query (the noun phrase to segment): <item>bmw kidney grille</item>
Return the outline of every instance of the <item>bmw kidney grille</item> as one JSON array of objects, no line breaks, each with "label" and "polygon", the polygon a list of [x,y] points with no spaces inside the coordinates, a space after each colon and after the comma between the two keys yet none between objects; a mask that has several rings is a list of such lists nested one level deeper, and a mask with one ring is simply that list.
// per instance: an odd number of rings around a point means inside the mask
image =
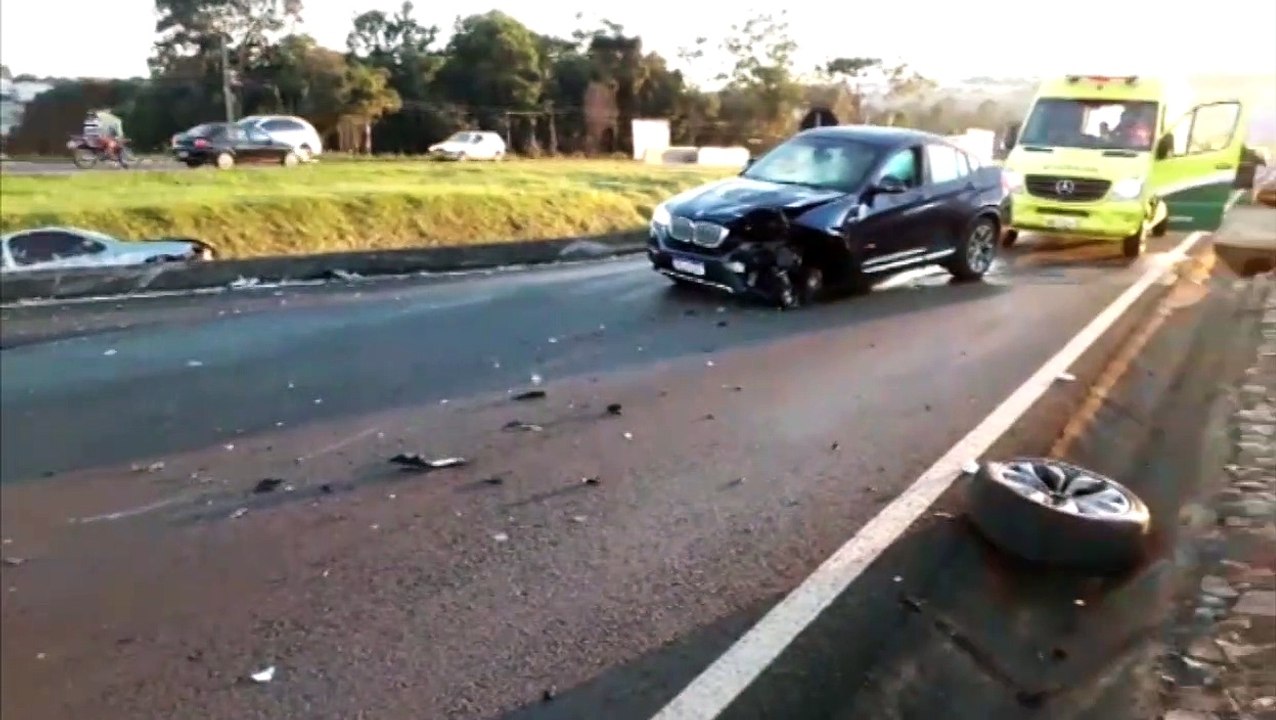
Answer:
[{"label": "bmw kidney grille", "polygon": [[706,248],[715,248],[721,245],[730,232],[724,227],[715,223],[705,222],[697,222],[681,217],[674,217],[670,229],[670,235],[676,240],[683,242],[690,242]]}]

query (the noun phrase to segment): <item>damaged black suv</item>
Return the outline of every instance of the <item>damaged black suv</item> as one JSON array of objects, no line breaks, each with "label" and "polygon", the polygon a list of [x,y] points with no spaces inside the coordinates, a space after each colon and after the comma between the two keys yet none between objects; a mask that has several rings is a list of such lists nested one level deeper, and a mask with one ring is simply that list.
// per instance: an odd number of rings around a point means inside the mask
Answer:
[{"label": "damaged black suv", "polygon": [[648,253],[654,269],[680,284],[707,286],[742,296],[751,296],[788,308],[815,301],[826,289],[865,289],[884,275],[925,265],[941,264],[960,280],[980,279],[991,267],[1009,220],[1009,195],[998,167],[987,165],[939,136],[909,129],[865,126],[835,126],[804,130],[751,163],[740,175],[686,191],[657,206],[651,218]]}]

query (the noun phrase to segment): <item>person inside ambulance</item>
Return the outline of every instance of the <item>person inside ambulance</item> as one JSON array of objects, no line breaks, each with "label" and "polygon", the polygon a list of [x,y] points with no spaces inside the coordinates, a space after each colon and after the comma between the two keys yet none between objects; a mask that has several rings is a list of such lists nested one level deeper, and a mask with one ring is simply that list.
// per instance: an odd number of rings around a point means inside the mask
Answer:
[{"label": "person inside ambulance", "polygon": [[1126,148],[1142,150],[1151,149],[1155,120],[1155,107],[1141,106],[1133,109],[1129,108],[1124,109],[1112,136],[1115,141]]}]

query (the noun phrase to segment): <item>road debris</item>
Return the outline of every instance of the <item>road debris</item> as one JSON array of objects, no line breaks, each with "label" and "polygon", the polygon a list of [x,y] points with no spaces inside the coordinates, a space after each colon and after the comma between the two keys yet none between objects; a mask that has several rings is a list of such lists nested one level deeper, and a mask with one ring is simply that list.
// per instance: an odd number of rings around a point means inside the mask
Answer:
[{"label": "road debris", "polygon": [[192,368],[196,368],[203,367],[204,363],[199,360],[192,359],[186,362],[186,366]]},{"label": "road debris", "polygon": [[534,389],[532,390],[528,390],[515,394],[512,399],[516,401],[525,401],[543,399],[547,396],[546,392],[544,390]]},{"label": "road debris", "polygon": [[623,438],[627,440],[632,440],[634,435],[630,432],[627,431],[622,434]]},{"label": "road debris", "polygon": [[162,461],[158,461],[143,465],[139,464],[133,466],[133,472],[147,472],[152,473],[162,471],[165,467],[165,463]]},{"label": "road debris", "polygon": [[1071,373],[1067,372],[1062,372],[1057,375],[1056,379],[1062,382],[1075,382],[1077,379],[1075,375]]},{"label": "road debris", "polygon": [[618,416],[622,414],[622,405],[619,403],[612,403],[606,406],[606,412],[611,415],[615,415]]},{"label": "road debris", "polygon": [[542,432],[544,428],[541,426],[536,424],[528,423],[517,420],[511,420],[503,426],[503,429],[507,431],[514,431],[514,430],[530,432]]},{"label": "road debris", "polygon": [[550,686],[549,688],[545,689],[542,696],[542,700],[545,702],[549,702],[554,700],[557,694],[557,690],[555,686]]},{"label": "road debris", "polygon": [[504,543],[508,541],[509,537],[507,533],[503,532],[497,532],[492,535],[493,540],[498,543]]},{"label": "road debris", "polygon": [[581,482],[586,485],[601,485],[601,480],[599,476],[587,476],[582,478]]},{"label": "road debris", "polygon": [[717,327],[722,328],[727,327],[730,323],[726,320],[719,320],[716,324]]},{"label": "road debris", "polygon": [[964,462],[961,469],[963,473],[969,475],[975,475],[979,470],[979,465],[977,461],[973,460]]},{"label": "road debris", "polygon": [[830,447],[830,451],[836,451],[838,450],[840,446],[840,442],[839,441],[835,441],[831,443]]},{"label": "road debris", "polygon": [[429,459],[419,454],[410,454],[400,453],[390,458],[389,462],[400,466],[407,470],[433,470],[468,465],[468,460],[458,457],[448,457],[436,459]]},{"label": "road debris", "polygon": [[117,350],[113,349],[108,349],[102,353],[104,354],[102,355],[109,357],[109,356],[113,356],[117,354]]},{"label": "road debris", "polygon": [[583,524],[587,521],[587,517],[583,515],[576,515],[571,518],[573,523],[579,524]]},{"label": "road debris", "polygon": [[543,382],[543,377],[538,373],[532,373],[530,377],[530,381],[533,386],[540,386]]},{"label": "road debris", "polygon": [[241,276],[227,284],[230,289],[240,289],[253,287],[260,284],[260,280],[254,277],[248,278]]},{"label": "road debris", "polygon": [[504,482],[504,478],[500,476],[492,476],[482,480],[481,483],[489,485],[502,485]]},{"label": "road debris", "polygon": [[277,669],[273,666],[269,666],[259,671],[255,672],[250,675],[250,679],[254,682],[259,683],[266,683],[271,682]]},{"label": "road debris", "polygon": [[279,478],[263,478],[257,482],[253,489],[253,493],[260,494],[271,493],[280,487],[285,481]]},{"label": "road debris", "polygon": [[231,513],[229,517],[231,519],[236,519],[241,518],[247,514],[248,510],[244,507],[240,507]]},{"label": "road debris", "polygon": [[3,560],[4,565],[12,567],[20,566],[26,562],[25,558],[17,557],[9,556],[11,557],[5,557]]}]

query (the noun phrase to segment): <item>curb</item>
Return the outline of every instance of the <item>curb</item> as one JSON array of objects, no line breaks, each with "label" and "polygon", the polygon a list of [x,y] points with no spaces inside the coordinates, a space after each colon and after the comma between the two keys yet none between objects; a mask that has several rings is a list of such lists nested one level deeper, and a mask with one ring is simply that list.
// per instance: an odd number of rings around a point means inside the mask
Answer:
[{"label": "curb", "polygon": [[342,274],[376,276],[486,269],[514,265],[535,265],[567,261],[598,259],[640,252],[646,247],[646,231],[613,235],[385,251],[370,251],[230,260],[191,264],[174,264],[36,271],[0,276],[0,302],[9,303],[24,300],[119,296],[142,292],[193,290],[227,286],[242,278],[267,283],[334,279]]}]

